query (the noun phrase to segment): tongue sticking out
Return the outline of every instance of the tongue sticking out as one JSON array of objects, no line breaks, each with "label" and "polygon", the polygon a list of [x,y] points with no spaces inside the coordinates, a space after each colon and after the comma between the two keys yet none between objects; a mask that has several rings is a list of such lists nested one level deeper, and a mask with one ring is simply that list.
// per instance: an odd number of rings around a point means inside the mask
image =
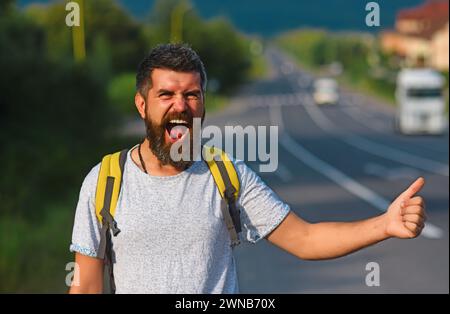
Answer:
[{"label": "tongue sticking out", "polygon": [[188,128],[186,126],[180,125],[178,125],[171,128],[170,133],[170,138],[176,140],[181,139],[181,138],[184,134],[188,132]]}]

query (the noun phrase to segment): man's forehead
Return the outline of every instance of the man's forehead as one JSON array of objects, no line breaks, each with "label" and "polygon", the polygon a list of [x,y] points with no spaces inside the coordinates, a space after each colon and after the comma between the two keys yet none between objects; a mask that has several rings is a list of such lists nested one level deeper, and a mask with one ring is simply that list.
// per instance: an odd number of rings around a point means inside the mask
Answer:
[{"label": "man's forehead", "polygon": [[158,68],[153,70],[151,76],[152,84],[152,88],[157,89],[163,88],[167,89],[172,88],[201,88],[201,78],[199,72],[181,72],[168,69],[160,69]]}]

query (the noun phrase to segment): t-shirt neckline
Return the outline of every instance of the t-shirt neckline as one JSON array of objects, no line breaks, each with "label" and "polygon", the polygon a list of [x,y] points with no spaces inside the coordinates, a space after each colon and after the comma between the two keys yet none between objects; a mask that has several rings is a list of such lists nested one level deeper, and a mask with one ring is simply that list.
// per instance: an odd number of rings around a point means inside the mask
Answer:
[{"label": "t-shirt neckline", "polygon": [[151,173],[146,173],[139,168],[139,167],[134,161],[131,156],[131,152],[140,145],[138,144],[137,144],[127,151],[127,159],[131,165],[131,167],[133,171],[139,173],[137,174],[148,179],[155,180],[175,180],[189,175],[203,162],[201,161],[194,161],[194,163],[187,169],[175,175],[163,176],[152,175]]}]

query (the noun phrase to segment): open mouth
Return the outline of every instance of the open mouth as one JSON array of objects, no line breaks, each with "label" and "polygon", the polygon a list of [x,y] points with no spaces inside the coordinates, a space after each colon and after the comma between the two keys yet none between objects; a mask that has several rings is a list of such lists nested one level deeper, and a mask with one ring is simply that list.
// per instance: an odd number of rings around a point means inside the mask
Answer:
[{"label": "open mouth", "polygon": [[183,136],[189,132],[190,124],[185,120],[177,119],[173,119],[166,123],[166,130],[169,137],[172,142],[178,141],[179,140],[183,138]]}]

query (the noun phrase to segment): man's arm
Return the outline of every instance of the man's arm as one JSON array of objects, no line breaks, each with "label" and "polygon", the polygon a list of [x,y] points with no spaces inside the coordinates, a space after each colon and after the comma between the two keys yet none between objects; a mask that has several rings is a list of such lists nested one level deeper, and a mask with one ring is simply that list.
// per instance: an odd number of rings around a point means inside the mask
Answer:
[{"label": "man's arm", "polygon": [[267,238],[272,243],[292,254],[302,259],[311,260],[329,259],[343,256],[391,237],[404,238],[415,238],[421,233],[426,219],[423,199],[419,196],[413,197],[424,186],[424,178],[419,178],[389,206],[387,212],[379,216],[362,221],[345,223],[333,222],[328,222],[312,224],[303,220],[292,212],[283,221]]},{"label": "man's arm", "polygon": [[103,260],[92,257],[86,256],[76,252],[75,258],[75,262],[77,266],[75,269],[74,278],[74,282],[69,291],[70,294],[98,294],[103,292],[103,270],[104,264]]}]

